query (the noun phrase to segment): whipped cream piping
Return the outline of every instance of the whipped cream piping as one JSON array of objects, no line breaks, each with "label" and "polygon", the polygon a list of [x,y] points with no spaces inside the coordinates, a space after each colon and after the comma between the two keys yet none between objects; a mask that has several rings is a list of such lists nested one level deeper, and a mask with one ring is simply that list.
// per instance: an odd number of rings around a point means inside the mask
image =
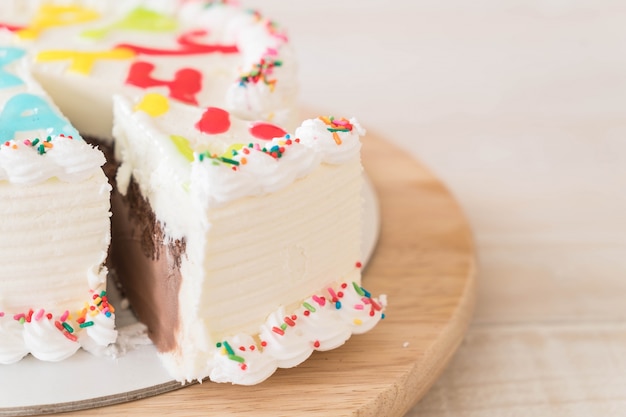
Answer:
[{"label": "whipped cream piping", "polygon": [[[341,164],[352,161],[360,155],[360,135],[365,133],[356,120],[352,119],[350,124],[359,128],[331,133],[321,119],[306,120],[300,128],[296,129],[295,135],[286,134],[282,137],[275,138],[269,141],[256,141],[245,144],[239,143],[233,145],[221,155],[207,152],[197,154],[191,169],[191,188],[197,192],[209,207],[247,196],[261,195],[274,192],[284,188],[313,171],[322,163]],[[341,138],[339,142],[334,137]]]},{"label": "whipped cream piping", "polygon": [[104,347],[114,342],[117,336],[117,332],[114,327],[115,319],[115,309],[108,301],[105,290],[90,292],[83,308],[79,309],[72,314],[67,310],[63,312],[50,312],[43,309],[32,308],[25,312],[15,313],[0,311],[0,364],[8,364],[17,362],[29,353],[41,360],[48,361],[60,361],[72,355],[81,347],[91,352],[98,347]]},{"label": "whipped cream piping", "polygon": [[37,138],[21,140],[8,140],[0,145],[0,180],[6,180],[15,184],[30,185],[40,183],[52,178],[56,178],[65,182],[77,182],[88,178],[95,174],[105,162],[105,158],[101,152],[79,138],[60,136],[49,136],[44,139]]},{"label": "whipped cream piping", "polygon": [[227,382],[243,385],[252,385],[260,383],[274,373],[277,368],[290,368],[298,365],[308,358],[314,350],[323,351],[334,349],[342,345],[353,334],[361,334],[371,329],[385,316],[384,312],[387,302],[385,295],[375,298],[356,282],[344,283],[329,286],[305,300],[290,314],[282,307],[269,316],[257,335],[239,334],[227,338],[215,344],[215,353],[206,365],[210,369],[209,379],[215,382]]}]

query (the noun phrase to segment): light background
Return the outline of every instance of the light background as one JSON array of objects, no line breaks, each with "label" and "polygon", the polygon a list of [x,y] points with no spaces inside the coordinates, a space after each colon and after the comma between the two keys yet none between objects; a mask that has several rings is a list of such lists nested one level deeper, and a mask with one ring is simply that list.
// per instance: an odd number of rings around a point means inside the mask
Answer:
[{"label": "light background", "polygon": [[286,27],[299,57],[302,107],[326,114],[357,116],[367,129],[399,146],[429,167],[452,191],[462,205],[475,233],[480,265],[476,314],[464,342],[438,383],[407,416],[626,416],[626,160],[626,2],[605,0],[505,0],[445,1],[319,0],[314,2],[275,0],[243,0],[242,5],[257,8]]}]

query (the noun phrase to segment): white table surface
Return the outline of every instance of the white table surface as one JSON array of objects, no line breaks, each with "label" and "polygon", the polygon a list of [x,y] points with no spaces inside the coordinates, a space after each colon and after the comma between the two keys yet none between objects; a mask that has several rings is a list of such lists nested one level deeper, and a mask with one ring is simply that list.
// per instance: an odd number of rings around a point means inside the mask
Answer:
[{"label": "white table surface", "polygon": [[286,26],[300,58],[301,101],[305,107],[336,115],[356,115],[367,128],[401,147],[432,169],[450,188],[462,204],[475,233],[480,264],[477,309],[465,341],[436,385],[406,416],[626,416],[626,162],[626,2],[615,0],[405,0],[357,0],[329,1],[242,0],[242,4],[257,8]]}]

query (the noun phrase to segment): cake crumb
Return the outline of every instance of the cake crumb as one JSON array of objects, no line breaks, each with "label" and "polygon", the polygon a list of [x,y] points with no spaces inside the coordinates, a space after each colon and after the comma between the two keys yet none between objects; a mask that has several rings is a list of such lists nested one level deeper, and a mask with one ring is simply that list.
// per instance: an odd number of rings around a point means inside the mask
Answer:
[{"label": "cake crumb", "polygon": [[409,342],[404,342],[403,344],[403,348],[407,348],[409,346]]}]

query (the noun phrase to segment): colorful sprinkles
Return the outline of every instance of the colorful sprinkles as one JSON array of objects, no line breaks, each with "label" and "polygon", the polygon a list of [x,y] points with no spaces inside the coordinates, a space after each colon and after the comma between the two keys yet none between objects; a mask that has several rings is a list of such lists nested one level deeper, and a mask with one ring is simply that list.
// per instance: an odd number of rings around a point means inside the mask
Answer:
[{"label": "colorful sprinkles", "polygon": [[[54,326],[68,339],[73,342],[77,342],[78,338],[76,335],[77,329],[83,329],[95,325],[93,318],[101,314],[108,318],[112,318],[115,311],[114,307],[109,303],[106,291],[97,292],[91,291],[91,296],[89,301],[85,302],[83,309],[76,311],[74,317],[67,309],[55,319],[53,314],[42,309],[37,310],[31,309],[25,313],[18,313],[13,315],[13,320],[17,321],[21,324],[30,323],[34,321],[38,322],[45,319],[50,321],[54,320]],[[0,312],[0,318],[5,317],[5,312]]]},{"label": "colorful sprinkles", "polygon": [[[308,317],[315,313],[329,304],[336,310],[352,310],[362,314],[366,311],[371,318],[380,313],[380,318],[384,319],[385,316],[383,312],[384,305],[373,298],[370,293],[359,284],[355,282],[348,283],[344,282],[337,287],[327,287],[321,294],[315,294],[311,296],[313,303],[305,302],[301,303],[301,310],[297,308],[295,314],[287,315],[283,318],[281,323],[276,325],[271,328],[271,332],[281,337],[285,337],[292,328],[296,328],[300,320],[298,311],[301,311],[301,316]],[[257,344],[248,346],[238,346],[234,348],[226,341],[221,341],[216,344],[216,348],[221,349],[221,354],[227,356],[230,360],[237,362],[242,372],[249,368],[244,357],[236,352],[258,351],[262,353],[270,342],[266,340],[261,339]],[[352,289],[355,291],[360,300],[355,305],[344,305],[341,300],[345,299],[346,292]],[[313,349],[318,349],[323,346],[319,340],[313,340],[310,342]],[[358,317],[352,318],[352,325],[359,326],[363,324],[363,320]],[[362,263],[357,261],[356,266]]]},{"label": "colorful sprinkles", "polygon": [[223,164],[230,165],[235,172],[239,167],[248,163],[248,158],[252,152],[260,152],[277,159],[281,159],[289,147],[295,143],[299,143],[299,139],[292,140],[289,134],[272,146],[262,146],[257,143],[239,144],[231,146],[225,153],[221,155],[208,151],[202,152],[197,155],[197,160],[201,162],[210,161],[214,165],[221,165]]},{"label": "colorful sprinkles", "polygon": [[273,56],[277,51],[269,50],[265,56],[261,58],[259,62],[253,65],[253,68],[247,73],[241,74],[239,81],[240,86],[245,86],[248,84],[256,84],[262,81],[266,85],[270,88],[270,91],[274,91],[277,81],[276,79],[270,77],[273,75],[274,69],[282,66],[283,62]]},{"label": "colorful sprinkles", "polygon": [[343,118],[338,119],[331,116],[330,117],[320,116],[319,120],[323,121],[327,126],[327,130],[333,134],[333,138],[337,145],[341,145],[342,141],[339,135],[339,132],[350,132],[353,130],[353,126],[347,119]]},{"label": "colorful sprinkles", "polygon": [[[215,345],[218,349],[222,349],[222,354],[227,355],[230,360],[240,363],[243,371],[248,367],[245,363],[245,358],[241,357],[242,356],[237,355],[233,349],[227,341],[222,341],[224,342],[219,342]],[[241,346],[238,350],[245,351],[245,347]],[[254,349],[251,347],[252,351]]]},{"label": "colorful sprinkles", "polygon": [[[35,149],[39,155],[45,155],[48,151],[54,147],[54,138],[48,135],[47,138],[43,140],[36,138],[32,140],[28,139],[21,141],[24,146]],[[9,140],[4,142],[3,146],[0,149],[5,148],[16,150],[19,148],[20,141],[13,140]],[[67,138],[71,140],[74,138],[71,136],[66,136],[62,134],[56,137],[60,137]]]}]

